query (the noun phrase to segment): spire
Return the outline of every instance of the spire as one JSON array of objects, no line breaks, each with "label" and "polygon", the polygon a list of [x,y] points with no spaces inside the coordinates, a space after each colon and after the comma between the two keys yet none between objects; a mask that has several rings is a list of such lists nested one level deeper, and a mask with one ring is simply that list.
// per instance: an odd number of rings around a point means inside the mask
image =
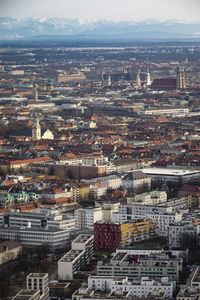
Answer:
[{"label": "spire", "polygon": [[146,84],[148,86],[152,85],[151,84],[151,78],[149,70],[149,67],[147,70]]}]

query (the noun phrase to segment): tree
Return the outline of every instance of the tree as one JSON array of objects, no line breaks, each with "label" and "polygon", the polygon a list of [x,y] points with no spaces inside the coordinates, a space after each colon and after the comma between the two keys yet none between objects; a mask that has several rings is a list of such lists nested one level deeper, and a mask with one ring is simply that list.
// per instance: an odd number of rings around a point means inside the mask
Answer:
[{"label": "tree", "polygon": [[189,249],[187,250],[191,251],[199,250],[199,237],[196,235],[191,234],[187,233],[183,233],[181,238],[181,242],[182,246],[184,249]]}]

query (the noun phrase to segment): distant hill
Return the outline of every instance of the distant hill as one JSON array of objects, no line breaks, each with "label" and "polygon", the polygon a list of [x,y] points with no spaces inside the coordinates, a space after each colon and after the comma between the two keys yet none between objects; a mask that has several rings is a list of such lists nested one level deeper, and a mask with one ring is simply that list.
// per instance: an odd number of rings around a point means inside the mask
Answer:
[{"label": "distant hill", "polygon": [[14,40],[19,39],[52,37],[56,39],[64,36],[72,40],[81,38],[86,40],[91,39],[127,39],[131,40],[136,39],[171,39],[196,38],[200,37],[200,23],[192,23],[182,22],[175,20],[171,20],[163,22],[159,22],[154,20],[147,20],[140,22],[116,22],[104,20],[99,21],[87,22],[82,24],[76,19],[54,18],[45,18],[41,19],[37,18],[26,18],[20,19],[8,17],[0,17],[0,40]]}]

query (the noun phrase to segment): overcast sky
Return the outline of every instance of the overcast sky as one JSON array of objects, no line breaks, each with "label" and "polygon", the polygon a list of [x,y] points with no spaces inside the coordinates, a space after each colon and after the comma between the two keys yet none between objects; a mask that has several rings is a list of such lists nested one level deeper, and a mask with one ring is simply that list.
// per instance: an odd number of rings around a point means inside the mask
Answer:
[{"label": "overcast sky", "polygon": [[57,17],[74,18],[85,21],[86,20],[94,20],[105,19],[117,21],[124,20],[138,21],[146,19],[150,19],[164,20],[175,19],[191,21],[200,21],[200,0],[0,0],[0,17],[7,16],[23,18],[26,17],[35,17],[39,18],[48,17]]}]

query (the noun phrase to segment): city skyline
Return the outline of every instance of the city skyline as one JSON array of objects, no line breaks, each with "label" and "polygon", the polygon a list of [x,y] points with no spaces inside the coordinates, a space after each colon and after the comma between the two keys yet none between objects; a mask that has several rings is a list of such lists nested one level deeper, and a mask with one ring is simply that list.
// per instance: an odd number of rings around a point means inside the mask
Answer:
[{"label": "city skyline", "polygon": [[19,18],[31,17],[36,18],[42,18],[57,17],[75,19],[79,19],[80,22],[99,20],[109,20],[118,22],[121,21],[142,21],[146,19],[154,19],[160,21],[164,21],[172,19],[181,20],[187,22],[195,22],[200,20],[199,13],[199,2],[196,0],[187,1],[189,0],[166,1],[162,0],[141,1],[137,0],[103,0],[99,1],[89,0],[57,0],[56,2],[52,0],[42,0],[44,1],[35,0],[34,2],[22,0],[17,0],[13,1],[9,0],[0,0],[0,17],[9,16]]}]

